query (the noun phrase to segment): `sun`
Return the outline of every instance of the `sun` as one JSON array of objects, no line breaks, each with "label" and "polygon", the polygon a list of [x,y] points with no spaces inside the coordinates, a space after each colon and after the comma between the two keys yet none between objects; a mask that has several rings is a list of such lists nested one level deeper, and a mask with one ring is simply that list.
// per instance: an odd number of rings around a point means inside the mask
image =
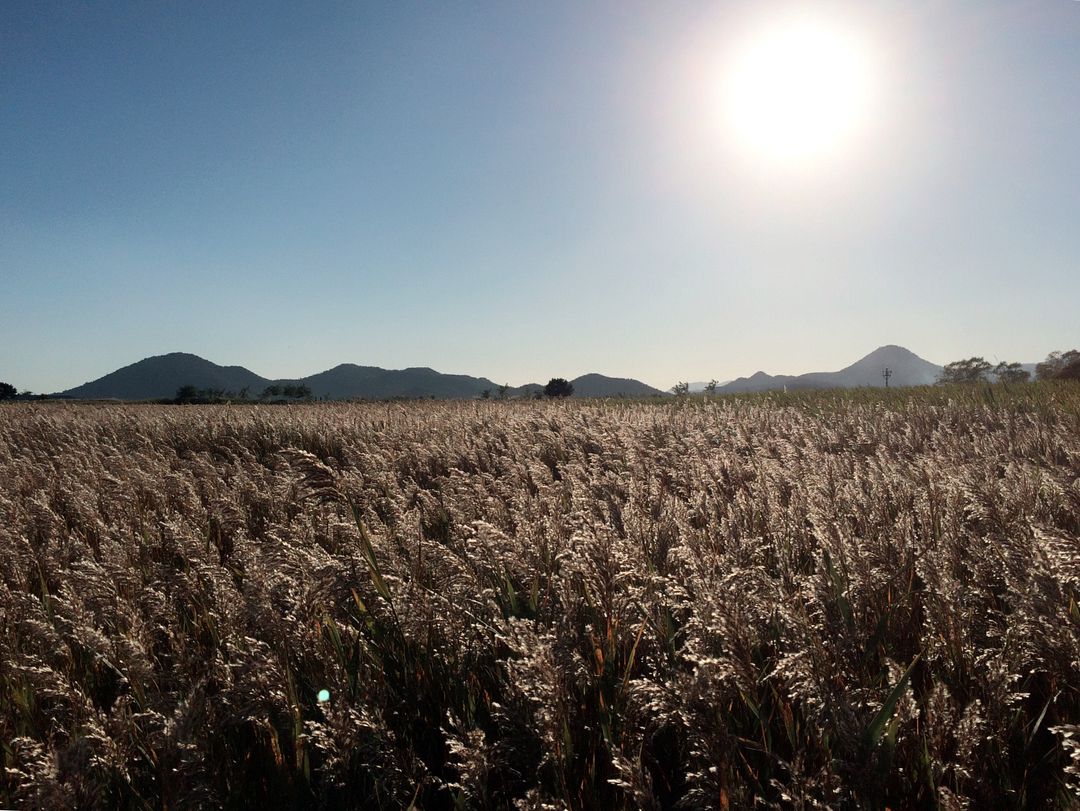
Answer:
[{"label": "sun", "polygon": [[854,32],[818,21],[798,19],[775,24],[748,38],[745,44],[732,50],[725,72],[723,101],[724,127],[743,151],[770,162],[788,165],[815,165],[846,150],[866,126],[873,97],[873,62],[868,48]]}]

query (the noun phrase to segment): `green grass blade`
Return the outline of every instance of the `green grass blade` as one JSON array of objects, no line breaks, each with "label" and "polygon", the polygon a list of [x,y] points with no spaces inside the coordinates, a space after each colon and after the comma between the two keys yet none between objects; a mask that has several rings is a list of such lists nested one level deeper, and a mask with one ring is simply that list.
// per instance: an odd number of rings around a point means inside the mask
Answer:
[{"label": "green grass blade", "polygon": [[871,721],[864,734],[864,740],[869,749],[877,745],[883,736],[894,713],[897,703],[907,687],[911,674],[919,658],[917,655],[889,694],[881,708]]}]

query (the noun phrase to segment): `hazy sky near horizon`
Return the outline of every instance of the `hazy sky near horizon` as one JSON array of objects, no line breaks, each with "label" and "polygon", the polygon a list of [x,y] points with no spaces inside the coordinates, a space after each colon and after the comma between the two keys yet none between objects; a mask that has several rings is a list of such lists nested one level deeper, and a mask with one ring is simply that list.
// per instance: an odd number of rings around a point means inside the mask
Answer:
[{"label": "hazy sky near horizon", "polygon": [[[149,355],[182,350],[271,377],[300,377],[346,362],[395,368],[425,366],[517,384],[596,371],[668,387],[675,381],[839,369],[880,345],[896,342],[939,364],[970,355],[1029,362],[1080,344],[1080,1],[1056,0],[752,3],[748,2],[338,3],[97,3],[6,0],[0,11],[0,379],[39,392],[70,388]],[[856,43],[865,84],[856,127],[825,154],[781,163],[736,138],[727,98],[735,55],[770,34],[793,8],[825,30],[841,30]]]}]

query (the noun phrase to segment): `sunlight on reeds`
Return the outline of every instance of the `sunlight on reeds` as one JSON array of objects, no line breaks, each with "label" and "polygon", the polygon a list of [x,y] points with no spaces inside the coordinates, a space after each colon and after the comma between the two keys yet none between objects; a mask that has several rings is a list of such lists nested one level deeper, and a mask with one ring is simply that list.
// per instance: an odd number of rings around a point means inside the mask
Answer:
[{"label": "sunlight on reeds", "polygon": [[1075,808],[1080,790],[1080,398],[1077,386],[761,395],[685,402],[325,404],[292,407],[19,405],[0,408],[0,723],[4,745],[0,804],[28,807],[571,807]]}]

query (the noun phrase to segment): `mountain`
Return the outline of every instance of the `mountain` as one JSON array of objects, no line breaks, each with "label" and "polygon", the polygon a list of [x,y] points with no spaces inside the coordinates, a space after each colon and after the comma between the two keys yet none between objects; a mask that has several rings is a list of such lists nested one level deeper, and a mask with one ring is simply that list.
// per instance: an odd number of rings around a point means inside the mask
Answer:
[{"label": "mountain", "polygon": [[542,396],[545,386],[537,383],[529,383],[516,387],[511,387],[507,393],[510,398],[530,398],[541,394]]},{"label": "mountain", "polygon": [[887,367],[891,373],[889,386],[905,386],[926,385],[934,383],[943,368],[921,358],[905,348],[894,345],[887,345],[879,348],[847,367],[835,372],[817,372],[798,375],[770,375],[760,371],[749,377],[741,377],[717,389],[717,393],[729,393],[761,391],[785,388],[794,389],[848,388],[864,386],[880,387],[884,385],[883,372]]},{"label": "mountain", "polygon": [[[210,389],[257,397],[269,385],[306,384],[315,397],[332,399],[447,398],[476,398],[486,391],[497,397],[499,386],[487,378],[441,373],[429,368],[386,369],[347,363],[298,380],[270,380],[240,366],[220,366],[190,353],[172,353],[145,359],[60,394],[67,398],[140,400],[172,398],[181,386],[191,385],[198,389]],[[891,369],[891,386],[908,386],[934,383],[942,368],[919,357],[901,346],[884,346],[838,372],[818,372],[799,375],[771,375],[761,372],[717,386],[717,394],[788,388],[817,388],[883,386],[882,370]],[[637,380],[591,373],[572,379],[575,397],[658,397],[665,393]],[[530,396],[543,387],[534,383],[508,389],[510,397]]]},{"label": "mountain", "polygon": [[[332,399],[449,398],[469,399],[478,397],[486,390],[496,397],[499,386],[487,378],[441,373],[429,368],[411,368],[395,370],[352,364],[342,364],[328,370],[296,380],[275,380],[264,378],[240,366],[223,367],[187,352],[150,357],[57,395],[79,399],[108,399],[141,400],[173,398],[180,387],[187,385],[238,394],[246,390],[248,397],[257,398],[268,385],[306,384],[315,397]],[[597,374],[588,374],[573,380],[575,395],[585,397],[628,396],[647,396],[661,393],[639,381],[607,377]],[[530,396],[544,387],[538,384],[528,384],[508,390],[510,397]]]},{"label": "mountain", "polygon": [[796,380],[796,376],[786,375],[770,375],[762,371],[758,371],[749,377],[740,377],[723,386],[717,388],[717,393],[735,393],[764,391],[785,388]]},{"label": "mountain", "polygon": [[[689,387],[688,392],[692,394],[697,394],[704,393],[708,384],[706,381],[695,381],[688,384]],[[732,381],[726,380],[717,382],[717,390],[719,390]]]},{"label": "mountain", "polygon": [[[572,396],[590,398],[619,397],[647,397],[665,394],[664,393],[638,380],[608,377],[597,373],[589,373],[570,380],[574,390]],[[545,386],[537,383],[531,383],[511,388],[508,393],[510,397],[530,397],[543,393]]]},{"label": "mountain", "polygon": [[368,367],[351,364],[342,364],[329,370],[304,378],[298,382],[308,385],[315,397],[325,397],[331,399],[386,399],[394,397],[419,398],[429,397],[444,398],[474,398],[489,389],[494,395],[498,387],[491,380],[463,375],[443,374],[429,368],[409,368],[402,370],[388,370],[377,367]]},{"label": "mountain", "polygon": [[256,396],[270,381],[241,366],[220,366],[195,355],[177,352],[159,356],[149,357],[90,382],[63,392],[63,396],[82,399],[99,399],[112,398],[137,400],[173,397],[181,386],[190,384],[200,389],[215,389],[237,392],[247,388],[252,396]]},{"label": "mountain", "polygon": [[662,395],[661,391],[634,379],[614,378],[595,373],[590,373],[576,378],[571,381],[574,389],[573,395],[581,397],[644,397]]}]

